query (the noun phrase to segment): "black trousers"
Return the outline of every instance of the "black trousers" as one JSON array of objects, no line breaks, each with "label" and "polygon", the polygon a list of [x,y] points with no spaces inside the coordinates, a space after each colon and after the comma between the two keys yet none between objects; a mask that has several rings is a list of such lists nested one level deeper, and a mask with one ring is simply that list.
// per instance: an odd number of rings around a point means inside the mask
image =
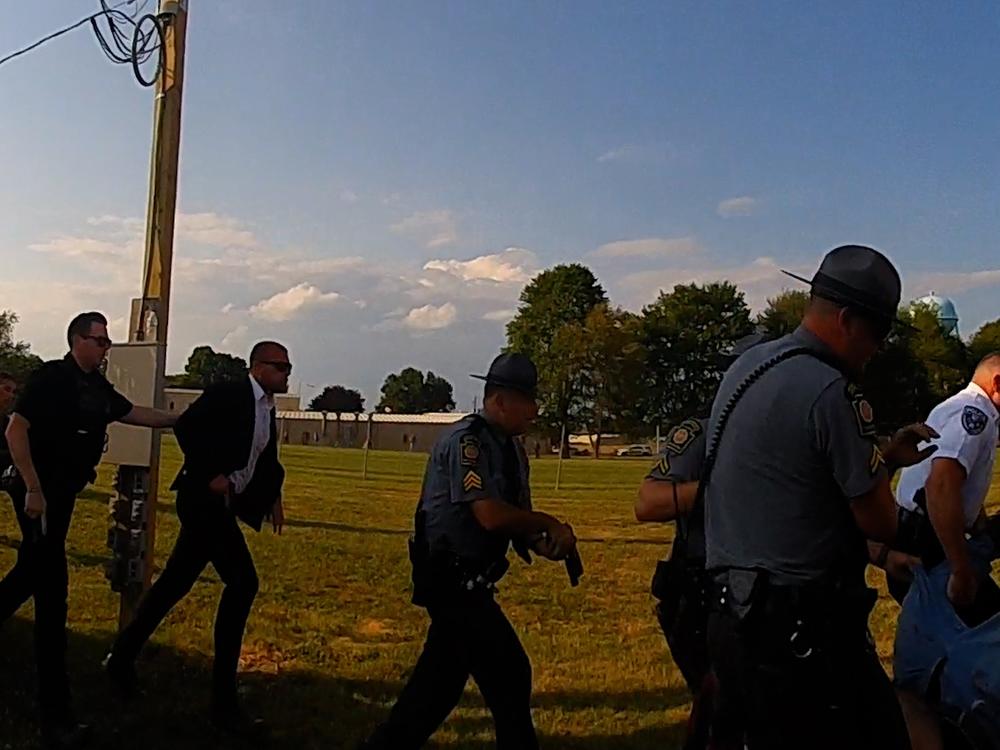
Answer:
[{"label": "black trousers", "polygon": [[469,601],[428,607],[431,622],[426,641],[413,673],[388,718],[368,742],[367,747],[389,750],[414,750],[421,748],[457,705],[470,676],[475,680],[494,719],[498,750],[537,750],[538,744],[530,712],[531,668],[529,660],[511,624],[492,597],[483,596]]},{"label": "black trousers", "polygon": [[46,498],[47,533],[42,536],[40,519],[30,519],[24,512],[26,488],[20,482],[10,492],[22,538],[15,565],[0,582],[0,622],[10,618],[30,597],[35,599],[34,640],[38,681],[38,697],[43,723],[68,721],[71,717],[70,696],[66,665],[66,638],[68,575],[65,545],[75,501],[75,493],[42,482],[42,488]]},{"label": "black trousers", "polygon": [[145,643],[169,612],[190,590],[207,565],[211,562],[224,585],[214,626],[215,652],[213,672],[213,702],[217,707],[226,708],[236,705],[236,677],[245,627],[259,584],[253,560],[235,516],[225,507],[221,498],[213,494],[181,491],[176,499],[181,528],[173,550],[162,573],[141,601],[133,621],[119,634],[112,651],[113,658],[125,662],[134,661]]},{"label": "black trousers", "polygon": [[729,704],[716,720],[725,718],[712,728],[719,748],[743,748],[743,732],[749,750],[837,749],[908,750],[910,746],[907,730],[896,695],[863,628],[840,633],[838,637],[793,649],[788,639],[779,634],[786,632],[787,618],[757,617],[754,622],[740,621],[729,612],[711,614],[709,624],[709,648],[723,696]]}]

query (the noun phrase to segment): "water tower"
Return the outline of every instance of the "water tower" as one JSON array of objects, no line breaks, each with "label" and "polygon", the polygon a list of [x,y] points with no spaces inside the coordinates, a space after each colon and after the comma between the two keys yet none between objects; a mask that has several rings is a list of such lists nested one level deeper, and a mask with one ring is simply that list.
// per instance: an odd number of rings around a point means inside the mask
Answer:
[{"label": "water tower", "polygon": [[939,321],[947,334],[957,336],[959,335],[958,326],[959,319],[957,313],[954,303],[949,299],[937,295],[934,291],[930,291],[929,294],[917,300],[918,303],[924,304],[936,310]]}]

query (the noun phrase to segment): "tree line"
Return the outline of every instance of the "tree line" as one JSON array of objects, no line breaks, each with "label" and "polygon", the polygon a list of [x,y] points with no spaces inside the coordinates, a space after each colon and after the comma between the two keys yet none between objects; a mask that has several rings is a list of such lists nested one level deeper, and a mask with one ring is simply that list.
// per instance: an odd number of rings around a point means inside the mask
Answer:
[{"label": "tree line", "polygon": [[[539,430],[556,441],[563,430],[597,436],[616,432],[643,438],[688,416],[706,414],[722,376],[717,354],[740,338],[759,329],[776,338],[797,328],[809,298],[804,290],[785,291],[769,300],[761,313],[753,315],[742,292],[730,282],[678,284],[636,313],[612,305],[593,271],[581,264],[566,264],[542,271],[521,290],[518,310],[506,329],[506,349],[530,355],[539,368]],[[899,312],[909,326],[897,326],[867,369],[863,384],[881,429],[888,431],[896,426],[924,418],[933,406],[965,385],[976,362],[988,352],[1000,350],[1000,319],[985,324],[966,342],[946,332],[932,307],[915,301]],[[448,412],[455,408],[452,385],[442,376],[408,367],[385,378],[375,411],[398,413]],[[245,359],[200,345],[191,352],[183,372],[167,376],[168,386],[202,389],[217,382],[246,377],[248,369]],[[13,335],[18,318],[13,311],[0,311],[0,368],[23,380],[42,360]],[[361,413],[366,402],[357,388],[328,384],[309,402],[308,409],[333,413]]]},{"label": "tree line", "polygon": [[[808,303],[807,291],[787,290],[768,300],[765,310],[753,316],[742,292],[730,282],[678,284],[636,313],[611,305],[595,275],[582,264],[560,265],[541,272],[522,290],[518,312],[507,328],[507,349],[531,355],[540,370],[540,424],[556,440],[565,424],[570,432],[593,434],[597,456],[601,434],[622,433],[635,437],[651,436],[657,426],[666,427],[689,415],[706,415],[723,374],[717,355],[740,338],[759,329],[776,338],[796,329]],[[935,404],[964,387],[981,356],[1000,349],[1000,319],[983,325],[967,343],[945,331],[934,308],[916,301],[901,309],[899,318],[909,324],[897,326],[867,369],[862,384],[875,409],[880,429],[889,431],[900,425],[924,418]]]}]

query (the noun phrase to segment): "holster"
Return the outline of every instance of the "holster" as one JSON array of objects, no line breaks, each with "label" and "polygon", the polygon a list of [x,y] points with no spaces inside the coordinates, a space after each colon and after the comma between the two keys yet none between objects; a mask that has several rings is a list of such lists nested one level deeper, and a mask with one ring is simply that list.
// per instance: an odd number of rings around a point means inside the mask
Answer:
[{"label": "holster", "polygon": [[509,567],[509,563],[505,557],[486,567],[444,551],[432,551],[416,537],[409,540],[409,553],[412,566],[413,603],[422,607],[449,602],[453,603],[493,597],[496,592],[496,582],[501,579]]},{"label": "holster", "polygon": [[698,562],[675,558],[658,562],[651,584],[652,594],[659,600],[656,606],[657,618],[666,638],[673,658],[692,692],[699,691],[709,669],[709,661],[707,645],[708,601],[708,582],[703,565]]},{"label": "holster", "polygon": [[897,534],[894,548],[920,558],[925,569],[929,570],[941,563],[946,557],[929,517],[925,492],[922,488],[913,497],[918,509],[914,511],[899,507]]}]

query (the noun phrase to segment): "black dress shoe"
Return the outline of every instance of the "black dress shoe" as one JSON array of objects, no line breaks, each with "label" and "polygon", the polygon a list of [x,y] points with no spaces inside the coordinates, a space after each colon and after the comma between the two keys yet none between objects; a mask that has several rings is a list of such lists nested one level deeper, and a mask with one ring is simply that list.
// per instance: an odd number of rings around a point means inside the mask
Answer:
[{"label": "black dress shoe", "polygon": [[141,696],[142,692],[140,688],[137,674],[133,662],[127,662],[115,657],[113,652],[108,654],[102,663],[104,670],[110,681],[113,691],[120,700],[131,701]]},{"label": "black dress shoe", "polygon": [[43,745],[49,750],[71,750],[84,747],[92,735],[92,728],[88,725],[72,721],[49,723],[43,726],[42,731]]},{"label": "black dress shoe", "polygon": [[238,706],[213,706],[211,714],[212,724],[219,730],[233,737],[249,740],[259,740],[267,738],[270,732],[268,725],[262,718],[250,716],[242,707]]}]

